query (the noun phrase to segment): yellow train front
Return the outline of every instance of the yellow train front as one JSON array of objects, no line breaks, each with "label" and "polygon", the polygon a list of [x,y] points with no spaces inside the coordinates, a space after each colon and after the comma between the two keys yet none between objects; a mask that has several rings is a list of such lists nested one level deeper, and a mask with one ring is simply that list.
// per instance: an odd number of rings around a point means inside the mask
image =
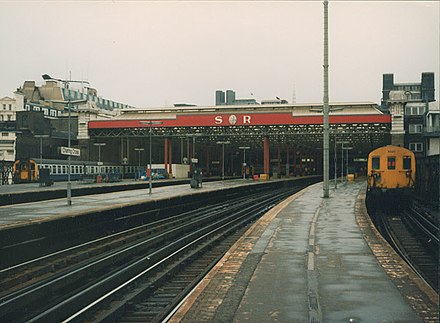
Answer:
[{"label": "yellow train front", "polygon": [[13,167],[13,179],[14,183],[29,183],[38,181],[38,167],[37,162],[31,159],[19,159],[14,162]]},{"label": "yellow train front", "polygon": [[416,166],[416,162],[414,153],[406,148],[390,145],[375,149],[368,155],[368,192],[369,198],[374,198],[378,204],[387,203],[391,206],[395,202],[399,203],[404,202],[408,202],[412,195],[415,187]]}]

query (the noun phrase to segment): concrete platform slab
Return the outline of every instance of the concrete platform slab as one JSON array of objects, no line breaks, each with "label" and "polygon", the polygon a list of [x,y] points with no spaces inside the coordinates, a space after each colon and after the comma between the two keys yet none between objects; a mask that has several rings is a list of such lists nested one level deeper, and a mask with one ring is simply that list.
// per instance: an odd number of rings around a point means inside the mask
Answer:
[{"label": "concrete platform slab", "polygon": [[[245,321],[254,322],[409,322],[438,321],[438,296],[431,294],[432,290],[424,288],[411,271],[385,243],[376,237],[373,229],[365,225],[368,221],[358,213],[363,211],[359,199],[365,187],[363,181],[343,184],[336,190],[332,190],[330,198],[322,199],[322,184],[317,184],[292,197],[276,210],[271,211],[258,221],[231,249],[181,307],[170,322],[241,322]],[[391,273],[384,265],[394,263]],[[377,252],[383,259],[376,258],[373,251]]]}]

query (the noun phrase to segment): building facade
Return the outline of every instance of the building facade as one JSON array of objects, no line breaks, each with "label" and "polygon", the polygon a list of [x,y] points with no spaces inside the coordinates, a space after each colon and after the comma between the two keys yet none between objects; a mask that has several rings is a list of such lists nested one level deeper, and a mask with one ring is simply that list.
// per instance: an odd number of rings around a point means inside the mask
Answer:
[{"label": "building facade", "polygon": [[8,165],[12,164],[15,159],[16,153],[16,147],[17,135],[15,130],[16,120],[16,115],[17,111],[23,111],[23,105],[24,97],[20,92],[14,93],[14,98],[8,97],[4,97],[0,99],[0,133],[1,131],[0,140],[0,159],[2,163]]},{"label": "building facade", "polygon": [[[69,137],[72,146],[81,150],[81,160],[90,160],[90,147],[94,143],[90,143],[87,126],[89,121],[111,118],[117,115],[120,110],[133,107],[125,104],[100,97],[95,89],[81,85],[75,88],[77,84],[71,83],[69,87],[55,80],[46,80],[45,84],[38,87],[34,81],[27,81],[16,91],[23,96],[23,110],[17,114],[16,127],[18,142],[16,153],[12,160],[19,158],[34,158],[42,154],[44,158],[57,159],[64,159],[68,156],[59,155],[59,147],[68,145]],[[75,101],[85,101],[76,104]],[[70,125],[70,136],[68,130]],[[42,134],[45,138],[41,139]]]},{"label": "building facade", "polygon": [[403,91],[406,97],[406,101],[411,102],[430,102],[435,101],[434,73],[430,72],[425,72],[421,74],[421,81],[418,83],[394,83],[394,74],[383,74],[382,96],[381,103],[381,110],[388,111],[389,107],[388,101],[390,100],[390,91]]}]

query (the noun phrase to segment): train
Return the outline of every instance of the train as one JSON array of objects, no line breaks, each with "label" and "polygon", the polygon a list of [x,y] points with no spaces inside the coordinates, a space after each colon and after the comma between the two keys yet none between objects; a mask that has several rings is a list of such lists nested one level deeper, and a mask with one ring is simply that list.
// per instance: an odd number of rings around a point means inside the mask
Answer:
[{"label": "train", "polygon": [[[68,181],[68,160],[29,158],[27,159],[17,159],[13,165],[13,183],[27,183],[38,182],[40,174],[47,173],[51,181]],[[78,180],[91,179],[96,180],[99,174],[103,181],[119,181],[122,177],[129,178],[134,178],[139,171],[139,167],[130,165],[100,164],[97,162],[70,160],[70,179],[73,181]]]},{"label": "train", "polygon": [[410,150],[402,147],[390,145],[378,148],[370,152],[368,158],[367,170],[368,176],[368,190],[379,190],[383,192],[390,191],[398,193],[412,192],[415,188],[416,164],[415,154]]},{"label": "train", "polygon": [[416,161],[414,153],[410,150],[403,147],[389,145],[378,148],[370,152],[368,156],[367,169],[368,182],[367,189],[367,202],[370,206],[372,203],[381,207],[396,208],[405,207],[410,201],[413,195],[415,189],[416,169]]}]

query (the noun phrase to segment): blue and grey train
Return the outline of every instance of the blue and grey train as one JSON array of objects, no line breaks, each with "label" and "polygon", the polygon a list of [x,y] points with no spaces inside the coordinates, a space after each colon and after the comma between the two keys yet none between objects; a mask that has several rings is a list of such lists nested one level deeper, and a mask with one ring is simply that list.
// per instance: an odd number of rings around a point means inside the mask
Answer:
[{"label": "blue and grey train", "polygon": [[[48,169],[52,181],[68,181],[68,170],[69,164],[68,160],[30,158],[28,159],[24,159],[16,160],[14,164],[14,174],[13,178],[15,183],[22,183],[39,182],[39,169]],[[98,166],[98,162],[71,160],[70,163],[70,179],[73,180],[96,179],[99,175],[103,181],[119,181],[122,177],[127,178],[133,178],[138,170],[138,166],[124,165],[126,166],[104,163]]]}]

